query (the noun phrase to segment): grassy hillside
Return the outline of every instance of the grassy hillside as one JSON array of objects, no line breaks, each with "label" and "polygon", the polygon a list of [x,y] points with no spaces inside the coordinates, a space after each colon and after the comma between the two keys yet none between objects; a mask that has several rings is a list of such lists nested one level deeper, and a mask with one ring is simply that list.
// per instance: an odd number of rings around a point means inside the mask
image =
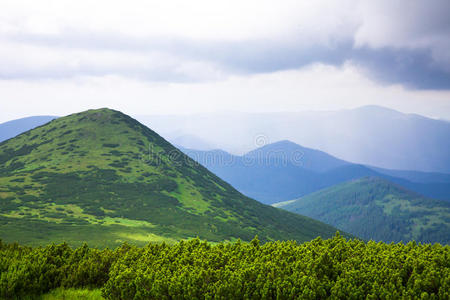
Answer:
[{"label": "grassy hillside", "polygon": [[18,241],[25,244],[36,245],[66,241],[73,245],[78,245],[85,241],[94,246],[113,246],[125,241],[141,244],[151,241],[173,241],[183,238],[199,237],[213,241],[241,239],[250,240],[257,234],[261,240],[284,239],[309,240],[317,236],[328,237],[334,235],[334,228],[314,220],[261,204],[254,200],[247,198],[203,167],[197,164],[154,132],[131,118],[119,112],[107,109],[88,111],[57,119],[0,144],[0,238],[6,241]]},{"label": "grassy hillside", "polygon": [[276,206],[284,209],[314,218],[365,239],[381,240],[386,242],[395,241],[407,241],[414,240],[422,242],[439,242],[445,244],[450,244],[450,203],[422,197],[401,187],[382,179],[374,177],[367,177],[341,184],[319,191],[296,200],[277,204]]}]

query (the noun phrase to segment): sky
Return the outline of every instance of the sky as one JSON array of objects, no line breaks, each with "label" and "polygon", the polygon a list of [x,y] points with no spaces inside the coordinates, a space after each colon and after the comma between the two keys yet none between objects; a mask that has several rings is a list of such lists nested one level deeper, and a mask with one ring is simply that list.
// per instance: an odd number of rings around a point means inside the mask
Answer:
[{"label": "sky", "polygon": [[381,105],[404,112],[421,114],[429,117],[450,120],[450,0],[381,0],[373,1],[341,0],[289,1],[248,0],[244,1],[180,0],[153,1],[149,0],[106,1],[30,0],[1,0],[0,5],[0,122],[31,115],[64,115],[91,108],[110,107],[132,115],[186,114],[231,111],[242,112],[268,112],[347,109],[367,105]]}]

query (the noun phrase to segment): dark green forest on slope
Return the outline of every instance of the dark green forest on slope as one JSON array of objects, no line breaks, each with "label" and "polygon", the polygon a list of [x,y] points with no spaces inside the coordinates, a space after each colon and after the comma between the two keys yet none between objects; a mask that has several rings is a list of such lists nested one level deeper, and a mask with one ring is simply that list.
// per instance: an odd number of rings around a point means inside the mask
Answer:
[{"label": "dark green forest on slope", "polygon": [[216,242],[240,238],[249,242],[256,234],[264,241],[283,239],[306,241],[318,237],[330,237],[336,232],[335,228],[309,218],[264,205],[243,195],[209,171],[193,161],[153,131],[126,115],[110,109],[98,109],[59,118],[0,144],[0,238],[8,242],[16,241],[30,245],[44,245],[54,242],[66,242],[76,246],[86,242],[93,246],[114,247],[125,241],[141,245],[151,242],[168,241],[198,237]]},{"label": "dark green forest on slope", "polygon": [[279,203],[277,207],[311,217],[367,240],[372,239],[377,241],[392,242],[407,242],[412,240],[423,242],[437,242],[445,244],[450,244],[450,202],[442,201],[427,198],[407,190],[402,187],[383,179],[375,177],[366,177],[361,179],[351,181],[328,188],[305,196],[296,200]]},{"label": "dark green forest on slope", "polygon": [[212,244],[195,239],[174,244],[160,243],[151,243],[141,248],[125,244],[113,250],[90,248],[86,244],[74,250],[65,244],[34,248],[11,244],[0,243],[0,298],[23,298],[41,295],[57,288],[79,288],[87,295],[92,288],[96,299],[100,299],[100,293],[107,299],[329,299],[448,299],[450,295],[450,246],[411,243],[405,244],[393,244],[347,240],[337,234],[333,239],[323,240],[319,238],[302,244],[293,241],[260,243],[256,238],[249,243],[240,242]]}]

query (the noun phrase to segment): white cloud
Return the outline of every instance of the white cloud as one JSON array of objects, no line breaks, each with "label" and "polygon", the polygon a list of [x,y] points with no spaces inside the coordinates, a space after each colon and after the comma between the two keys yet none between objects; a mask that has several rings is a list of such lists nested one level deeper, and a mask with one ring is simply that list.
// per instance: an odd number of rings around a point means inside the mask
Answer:
[{"label": "white cloud", "polygon": [[[448,0],[415,1],[321,0],[309,1],[287,0],[283,1],[257,0],[242,1],[184,0],[153,1],[145,0],[111,1],[33,0],[1,0],[0,8],[0,120],[26,115],[47,114],[61,115],[91,107],[110,106],[132,114],[143,113],[180,113],[225,110],[254,111],[267,111],[350,108],[366,104],[384,105],[404,111],[421,113],[450,119],[449,95],[447,91],[420,91],[406,90],[400,85],[389,85],[389,82],[403,82],[395,78],[384,85],[375,84],[365,76],[349,52],[364,49],[420,49],[431,50],[435,65],[450,72]],[[445,83],[441,75],[439,88],[448,87]],[[376,59],[369,58],[369,67],[377,63]],[[414,83],[423,79],[419,77],[409,80]],[[405,58],[415,60],[413,54]],[[325,60],[334,66],[322,64]],[[343,43],[349,47],[338,48]]]},{"label": "white cloud", "polygon": [[306,1],[286,0],[282,2],[270,0],[224,1],[196,0],[188,1],[180,0],[158,1],[141,0],[119,1],[97,0],[98,1],[46,0],[37,1],[29,0],[3,0],[0,12],[1,26],[6,32],[28,32],[53,34],[62,32],[68,28],[89,31],[117,32],[135,36],[173,36],[197,39],[224,39],[228,40],[251,39],[261,37],[276,37],[286,32],[318,36],[343,33],[348,21],[348,15],[353,13],[354,0],[333,1]]},{"label": "white cloud", "polygon": [[136,52],[102,48],[94,51],[87,49],[51,47],[47,46],[24,44],[12,42],[3,42],[0,51],[0,77],[5,79],[12,78],[37,79],[42,78],[62,79],[81,75],[88,76],[95,76],[118,75],[155,81],[166,80],[181,81],[198,80],[215,80],[221,77],[222,73],[214,63],[191,60],[167,52],[157,51]]},{"label": "white cloud", "polygon": [[[354,42],[356,47],[384,48],[385,47],[430,49],[437,67],[450,71],[450,57],[447,50],[450,46],[449,15],[450,8],[447,0],[411,1],[318,0],[314,1],[287,0],[282,2],[271,0],[227,1],[191,0],[150,1],[146,0],[115,1],[101,0],[94,1],[50,0],[3,0],[0,8],[0,44],[6,54],[0,64],[11,68],[9,73],[47,77],[51,74],[73,76],[113,74],[127,76],[146,73],[141,69],[145,68],[149,79],[167,78],[169,82],[172,74],[175,81],[184,76],[188,79],[206,77],[177,74],[195,66],[199,73],[222,77],[236,67],[234,59],[251,60],[253,56],[263,55],[263,60],[259,64],[276,65],[269,71],[294,68],[300,65],[277,64],[277,55],[288,55],[294,57],[293,61],[298,61],[297,55],[303,56],[306,63],[317,62],[321,60],[308,52],[321,47],[330,51],[334,50],[342,57],[347,57],[352,53],[338,53],[349,49],[336,49],[337,45]],[[127,67],[119,63],[129,61]],[[234,67],[228,68],[226,63],[231,63]],[[273,54],[264,56],[264,51]],[[280,49],[286,49],[284,54]]]}]

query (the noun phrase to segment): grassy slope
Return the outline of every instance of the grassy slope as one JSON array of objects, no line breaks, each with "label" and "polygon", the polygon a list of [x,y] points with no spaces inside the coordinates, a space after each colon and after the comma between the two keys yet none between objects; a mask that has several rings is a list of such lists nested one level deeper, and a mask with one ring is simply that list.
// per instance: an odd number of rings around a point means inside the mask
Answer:
[{"label": "grassy slope", "polygon": [[394,241],[406,241],[413,240],[425,242],[438,242],[446,244],[450,244],[450,203],[425,198],[402,188],[383,179],[372,177],[366,177],[360,179],[337,185],[306,196],[294,201],[289,201],[277,204],[278,207],[315,218],[340,229],[366,239],[382,240],[387,242]]},{"label": "grassy slope", "polygon": [[88,111],[57,119],[0,144],[0,239],[35,245],[66,241],[76,246],[86,241],[95,246],[114,246],[124,241],[142,244],[151,241],[171,241],[198,236],[212,241],[231,240],[238,238],[249,240],[258,234],[261,240],[282,239],[309,240],[317,236],[328,237],[334,234],[335,229],[317,221],[263,205],[242,195],[229,185],[190,159],[154,132],[122,113],[107,109]]},{"label": "grassy slope", "polygon": [[38,299],[43,300],[62,300],[60,299],[69,300],[100,300],[104,299],[101,294],[101,290],[99,289],[92,290],[86,289],[57,289],[52,291],[47,294],[43,295]]}]

